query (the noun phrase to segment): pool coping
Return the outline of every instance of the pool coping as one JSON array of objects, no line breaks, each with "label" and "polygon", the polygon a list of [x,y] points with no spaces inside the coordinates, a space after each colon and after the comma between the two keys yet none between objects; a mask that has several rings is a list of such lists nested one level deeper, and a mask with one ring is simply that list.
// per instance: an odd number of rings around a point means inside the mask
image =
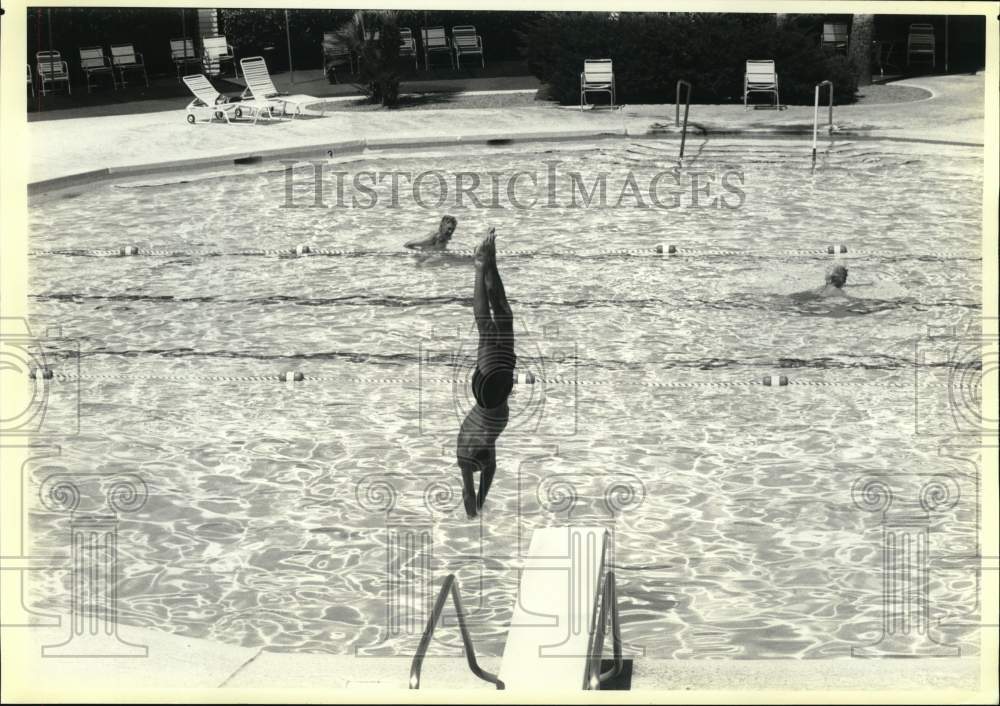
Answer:
[{"label": "pool coping", "polygon": [[[195,701],[209,692],[228,695],[214,698],[258,700],[269,690],[287,697],[290,689],[299,695],[344,690],[389,690],[399,699],[408,688],[412,656],[375,656],[278,651],[260,646],[246,647],[97,619],[95,634],[107,635],[112,642],[88,643],[87,637],[73,634],[71,616],[62,613],[55,624],[5,629],[5,647],[19,647],[14,659],[3,666],[9,675],[21,676],[31,693],[21,695],[30,700],[64,700],[72,688],[72,700],[84,700],[90,692],[108,695],[142,693],[155,696],[169,692],[171,700]],[[803,704],[831,689],[864,697],[888,688],[917,695],[912,689],[976,690],[986,662],[982,655],[905,659],[870,659],[845,656],[809,659],[681,659],[638,655],[633,660],[632,691],[725,694],[719,690],[755,690],[797,691]],[[472,676],[461,650],[450,655],[428,655],[421,677],[421,692],[426,695],[442,692],[453,695],[472,689],[485,698],[487,690],[497,695],[493,686]],[[485,655],[478,659],[483,668],[496,672],[502,657]],[[77,637],[77,651],[61,650],[61,659],[43,655],[45,650],[70,646]],[[129,648],[124,652],[106,649],[117,644]],[[525,692],[514,692],[510,696],[523,698]]]},{"label": "pool coping", "polygon": [[[568,131],[495,133],[449,136],[423,136],[408,138],[365,138],[261,150],[250,150],[205,157],[107,167],[27,183],[28,194],[32,196],[82,185],[93,185],[118,178],[125,178],[197,168],[210,168],[314,157],[325,153],[329,158],[363,153],[368,150],[386,151],[478,145],[506,146],[519,143],[548,142],[623,138],[632,139],[655,139],[680,138],[681,129],[673,126],[637,130],[624,127],[618,128],[603,128]],[[810,135],[811,131],[795,126],[764,128],[737,128],[711,127],[693,124],[696,136],[775,138]],[[984,147],[984,143],[871,134],[871,129],[837,129],[823,135],[823,140],[844,137],[856,140],[872,140],[977,147]]]}]

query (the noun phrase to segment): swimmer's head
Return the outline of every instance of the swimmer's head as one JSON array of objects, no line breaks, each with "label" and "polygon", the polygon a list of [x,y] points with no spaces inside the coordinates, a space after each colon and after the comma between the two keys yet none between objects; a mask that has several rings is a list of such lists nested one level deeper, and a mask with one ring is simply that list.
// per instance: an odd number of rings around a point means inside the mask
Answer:
[{"label": "swimmer's head", "polygon": [[826,282],[838,288],[843,288],[846,283],[848,274],[847,268],[842,265],[836,265],[826,274]]},{"label": "swimmer's head", "polygon": [[457,219],[449,214],[442,217],[438,232],[438,239],[446,242],[450,240],[457,226]]}]

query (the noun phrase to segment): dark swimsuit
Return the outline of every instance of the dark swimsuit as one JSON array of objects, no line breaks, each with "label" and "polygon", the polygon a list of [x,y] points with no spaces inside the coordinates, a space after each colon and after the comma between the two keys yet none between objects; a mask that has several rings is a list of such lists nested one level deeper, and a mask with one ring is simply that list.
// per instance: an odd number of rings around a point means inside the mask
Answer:
[{"label": "dark swimsuit", "polygon": [[495,328],[489,333],[484,333],[493,340],[480,342],[491,347],[489,372],[484,373],[477,364],[470,384],[477,404],[468,414],[463,422],[458,438],[458,459],[460,467],[470,466],[475,472],[495,464],[495,440],[508,424],[509,412],[506,403],[512,389],[516,355],[513,350],[512,340],[501,334]]},{"label": "dark swimsuit", "polygon": [[513,366],[496,366],[489,375],[484,375],[477,365],[474,372],[471,383],[472,391],[478,406],[488,410],[498,407],[506,401],[513,387]]}]

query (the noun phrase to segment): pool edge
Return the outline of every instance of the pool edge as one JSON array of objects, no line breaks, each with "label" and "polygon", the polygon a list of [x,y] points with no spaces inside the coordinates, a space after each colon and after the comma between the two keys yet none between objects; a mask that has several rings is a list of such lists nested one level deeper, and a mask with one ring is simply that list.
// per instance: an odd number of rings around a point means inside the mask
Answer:
[{"label": "pool edge", "polygon": [[[195,168],[212,168],[286,159],[315,157],[319,154],[335,157],[362,153],[368,150],[384,151],[451,147],[474,144],[505,146],[522,143],[606,139],[663,139],[680,137],[680,130],[676,128],[634,130],[624,127],[566,131],[485,134],[449,136],[425,136],[410,138],[367,138],[272,149],[245,151],[216,156],[102,168],[27,183],[27,191],[30,196],[86,185],[91,186],[117,178],[141,176]],[[697,126],[697,136],[702,137],[726,137],[743,136],[759,138],[779,138],[799,135],[808,136],[812,131],[784,128],[749,129]],[[884,135],[872,135],[869,131],[835,130],[832,134],[824,135],[824,139],[848,138],[854,140],[875,140],[974,147],[983,147],[983,143],[938,140]]]},{"label": "pool edge", "polygon": [[[302,690],[354,689],[407,690],[411,658],[404,656],[366,656],[272,651],[262,647],[243,647],[128,625],[97,620],[108,640],[92,644],[81,638],[78,654],[63,654],[64,660],[43,656],[47,645],[69,646],[70,616],[61,615],[62,626],[41,626],[19,631],[20,671],[37,684],[68,685],[78,697],[84,689],[178,689],[190,690],[227,689],[229,694],[254,693],[259,689]],[[845,656],[822,659],[738,659],[726,660],[635,657],[632,690],[719,693],[723,690],[789,690],[799,692],[805,702],[832,689],[871,695],[877,689],[930,689],[967,690],[979,688],[984,660],[980,655],[923,659],[862,659]],[[452,657],[428,656],[422,675],[423,692],[494,688],[472,676],[461,652]],[[116,659],[112,653],[102,657],[88,652],[98,647],[116,647],[130,648],[116,656],[146,657],[138,659]],[[487,670],[499,668],[500,656],[483,656],[479,661]],[[43,696],[50,700],[63,692],[50,688]]]}]

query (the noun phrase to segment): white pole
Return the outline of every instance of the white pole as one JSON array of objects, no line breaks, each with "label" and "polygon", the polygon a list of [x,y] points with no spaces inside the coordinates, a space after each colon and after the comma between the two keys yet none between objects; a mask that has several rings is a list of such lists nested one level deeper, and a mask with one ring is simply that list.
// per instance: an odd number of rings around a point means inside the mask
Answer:
[{"label": "white pole", "polygon": [[817,147],[817,136],[818,114],[819,90],[819,85],[816,85],[814,93],[814,125],[812,149],[812,162],[815,166]]}]

